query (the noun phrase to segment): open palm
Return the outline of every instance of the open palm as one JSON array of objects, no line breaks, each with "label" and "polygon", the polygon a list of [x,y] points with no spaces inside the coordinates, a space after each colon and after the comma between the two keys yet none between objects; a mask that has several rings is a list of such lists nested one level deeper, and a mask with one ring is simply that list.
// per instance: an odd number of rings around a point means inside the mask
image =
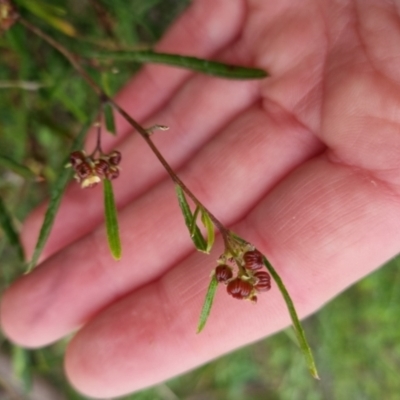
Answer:
[{"label": "open palm", "polygon": [[[159,50],[205,57],[265,68],[272,76],[262,81],[238,82],[206,77],[162,66],[148,66],[117,96],[117,101],[146,127],[158,122],[170,126],[170,131],[155,133],[154,142],[190,188],[221,221],[265,253],[281,275],[302,317],[315,311],[336,294],[395,255],[400,247],[400,20],[395,2],[376,0],[310,0],[306,2],[253,0],[197,0],[160,43]],[[257,306],[230,298],[221,288],[204,333],[195,335],[197,322],[214,260],[195,252],[185,227],[170,180],[139,135],[132,135],[126,122],[118,118],[119,138],[107,136],[104,148],[118,147],[123,155],[122,174],[115,182],[124,258],[116,265],[107,250],[100,188],[83,191],[75,184],[68,189],[40,267],[18,281],[4,294],[1,313],[3,329],[12,340],[29,347],[43,346],[79,328],[66,355],[66,371],[75,387],[91,396],[114,396],[152,385],[287,326],[290,321],[277,287],[260,297]],[[25,223],[24,240],[28,252],[32,252],[43,215],[43,206]],[[222,250],[222,242],[216,242],[215,259]],[[89,138],[89,151],[94,139]]]}]

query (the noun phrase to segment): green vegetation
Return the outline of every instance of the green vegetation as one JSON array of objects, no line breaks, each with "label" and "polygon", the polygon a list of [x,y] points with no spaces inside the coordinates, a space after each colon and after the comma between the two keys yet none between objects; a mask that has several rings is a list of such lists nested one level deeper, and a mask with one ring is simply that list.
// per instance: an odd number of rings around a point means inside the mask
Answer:
[{"label": "green vegetation", "polygon": [[[245,399],[295,400],[356,399],[397,399],[400,388],[399,372],[400,366],[400,292],[397,286],[400,281],[400,259],[395,259],[387,266],[360,282],[329,304],[320,312],[305,322],[305,328],[318,365],[321,382],[311,378],[296,344],[292,329],[241,350],[156,387],[124,398],[135,400],[176,399],[238,400]],[[74,138],[98,107],[97,97],[61,56],[41,40],[27,33],[23,27],[16,26],[0,38],[0,196],[8,217],[6,223],[18,230],[27,214],[47,196],[56,178],[65,168],[66,149],[71,148]],[[67,15],[57,16],[73,25],[75,38],[64,34],[65,27],[47,24],[43,19],[29,14],[29,19],[73,50],[90,51],[93,42],[112,47],[116,42],[126,47],[152,43],[160,37],[164,29],[187,4],[189,0],[97,0],[84,2],[76,0],[52,0],[52,4],[69,11]],[[69,387],[62,370],[62,361],[66,340],[44,349],[28,351],[15,347],[2,337],[0,355],[8,356],[21,380],[21,387],[29,388],[31,375],[40,376],[69,400],[85,399]],[[0,286],[2,290],[14,279],[25,271],[25,266],[21,263],[19,246],[0,229]],[[107,74],[107,85],[112,94],[138,69],[137,63],[121,63],[119,74]],[[0,378],[0,398],[24,398],[11,394],[9,385]],[[102,74],[93,69],[91,73],[98,82],[104,82]],[[95,3],[102,6],[95,13],[90,5]],[[107,11],[105,18],[101,11]]]}]

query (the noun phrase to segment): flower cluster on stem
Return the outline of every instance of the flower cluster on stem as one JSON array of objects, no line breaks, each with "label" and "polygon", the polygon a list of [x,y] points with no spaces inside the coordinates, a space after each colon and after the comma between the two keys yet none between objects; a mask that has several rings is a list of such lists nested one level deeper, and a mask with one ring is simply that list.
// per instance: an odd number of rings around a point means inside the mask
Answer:
[{"label": "flower cluster on stem", "polygon": [[249,300],[253,303],[257,303],[257,293],[268,291],[271,287],[271,278],[268,272],[262,270],[264,266],[261,253],[252,246],[248,245],[234,256],[227,251],[221,255],[217,262],[219,264],[215,269],[214,273],[217,281],[226,285],[228,294],[237,299],[245,300]]},{"label": "flower cluster on stem", "polygon": [[94,154],[90,155],[86,155],[85,151],[81,150],[82,151],[75,151],[70,154],[70,162],[66,165],[73,168],[75,172],[74,178],[80,183],[82,188],[93,187],[97,185],[103,179],[113,180],[119,177],[119,168],[118,166],[121,160],[121,153],[115,150],[108,154],[102,154],[102,152],[98,158],[95,158]]}]

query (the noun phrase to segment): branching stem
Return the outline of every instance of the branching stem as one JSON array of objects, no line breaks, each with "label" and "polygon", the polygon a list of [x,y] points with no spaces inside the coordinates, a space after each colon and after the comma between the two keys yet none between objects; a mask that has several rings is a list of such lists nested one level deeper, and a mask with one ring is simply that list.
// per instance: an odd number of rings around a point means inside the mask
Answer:
[{"label": "branching stem", "polygon": [[78,57],[54,39],[22,17],[20,17],[18,21],[36,35],[44,40],[52,47],[61,53],[70,63],[73,67],[86,81],[100,98],[102,103],[107,102],[112,105],[115,110],[141,135],[164,168],[175,183],[180,186],[185,193],[191,198],[195,205],[201,207],[209,214],[210,218],[216,227],[220,232],[223,238],[226,248],[231,248],[229,241],[230,231],[205,207],[189,189],[177,175],[162,155],[149,136],[147,131],[110,97],[101,88],[81,65]]}]

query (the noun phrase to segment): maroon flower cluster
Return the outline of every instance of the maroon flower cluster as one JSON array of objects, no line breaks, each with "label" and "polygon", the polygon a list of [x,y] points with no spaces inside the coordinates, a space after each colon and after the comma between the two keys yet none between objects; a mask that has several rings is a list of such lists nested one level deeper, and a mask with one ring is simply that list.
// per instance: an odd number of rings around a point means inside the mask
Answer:
[{"label": "maroon flower cluster", "polygon": [[118,151],[114,151],[107,155],[103,154],[98,158],[94,160],[93,156],[87,156],[84,151],[75,151],[70,154],[70,162],[68,166],[71,166],[75,171],[75,179],[80,183],[82,188],[93,187],[97,185],[102,179],[107,179],[112,180],[118,178],[119,174],[119,168],[118,166],[121,160],[121,153]]},{"label": "maroon flower cluster", "polygon": [[215,270],[215,276],[218,282],[227,285],[227,292],[233,297],[237,299],[247,299],[254,303],[258,302],[256,294],[260,292],[268,291],[271,286],[271,279],[269,273],[261,270],[264,266],[262,260],[262,254],[256,250],[249,250],[244,253],[241,260],[243,268],[241,268],[235,277],[233,273],[233,268],[225,263],[218,265]]}]

